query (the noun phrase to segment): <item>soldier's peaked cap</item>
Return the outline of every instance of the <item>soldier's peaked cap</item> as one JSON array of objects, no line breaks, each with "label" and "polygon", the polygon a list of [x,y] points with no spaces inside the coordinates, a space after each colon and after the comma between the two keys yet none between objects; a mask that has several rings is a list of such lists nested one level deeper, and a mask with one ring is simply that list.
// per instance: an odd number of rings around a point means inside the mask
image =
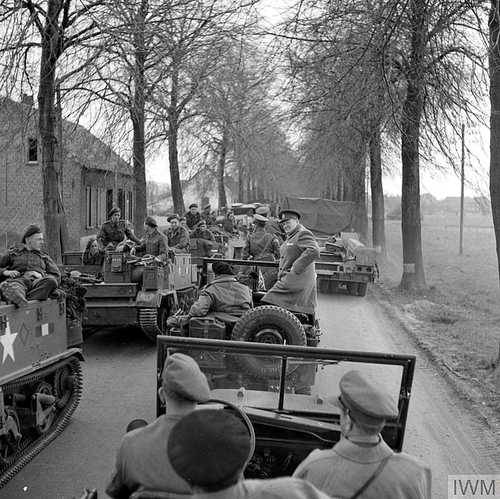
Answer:
[{"label": "soldier's peaked cap", "polygon": [[255,214],[253,218],[254,218],[254,221],[260,223],[264,224],[265,223],[268,221],[268,218],[264,216],[259,214]]},{"label": "soldier's peaked cap", "polygon": [[208,382],[205,375],[200,369],[197,363],[192,357],[179,353],[175,353],[168,356],[162,374],[162,385],[168,395],[170,393],[195,402],[204,402],[209,399],[210,393]]},{"label": "soldier's peaked cap", "polygon": [[376,424],[388,419],[393,419],[397,417],[399,413],[396,401],[391,396],[388,390],[377,384],[360,371],[352,370],[343,375],[339,383],[341,403],[353,413],[353,419],[366,424]]},{"label": "soldier's peaked cap", "polygon": [[114,214],[118,213],[122,213],[121,212],[120,208],[116,207],[114,207],[109,211],[108,216],[108,218],[111,218]]},{"label": "soldier's peaked cap", "polygon": [[284,221],[289,219],[292,218],[299,219],[301,218],[301,214],[296,210],[292,209],[284,209],[279,212],[279,217],[280,221]]},{"label": "soldier's peaked cap", "polygon": [[256,208],[256,214],[267,216],[269,215],[270,211],[269,207],[265,206],[261,206],[261,207]]}]

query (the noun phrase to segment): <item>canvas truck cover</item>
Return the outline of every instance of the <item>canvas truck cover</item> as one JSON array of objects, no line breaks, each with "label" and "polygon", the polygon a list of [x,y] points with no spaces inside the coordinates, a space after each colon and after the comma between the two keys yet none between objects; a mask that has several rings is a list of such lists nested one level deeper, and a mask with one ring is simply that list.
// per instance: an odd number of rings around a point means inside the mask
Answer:
[{"label": "canvas truck cover", "polygon": [[281,209],[295,209],[301,213],[301,223],[307,228],[317,234],[322,234],[331,235],[343,231],[348,231],[353,226],[355,213],[355,203],[348,201],[337,201],[320,198],[298,197],[286,197]]}]

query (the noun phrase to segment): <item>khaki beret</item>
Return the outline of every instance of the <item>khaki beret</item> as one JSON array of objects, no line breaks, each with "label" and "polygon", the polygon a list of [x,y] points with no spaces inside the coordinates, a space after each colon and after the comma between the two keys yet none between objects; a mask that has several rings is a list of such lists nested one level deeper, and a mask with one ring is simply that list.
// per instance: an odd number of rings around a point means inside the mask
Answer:
[{"label": "khaki beret", "polygon": [[219,409],[200,409],[192,412],[185,416],[172,428],[168,442],[167,449],[169,459],[175,471],[191,485],[205,487],[224,484],[241,473],[250,456],[253,447],[249,430],[243,422],[233,414],[228,411]]},{"label": "khaki beret", "polygon": [[374,383],[359,371],[353,370],[344,374],[340,380],[339,384],[340,392],[340,402],[352,412],[353,419],[358,422],[370,425],[374,425],[382,423],[385,419],[393,419],[398,417],[399,413],[396,401],[391,396],[384,388]]},{"label": "khaki beret", "polygon": [[175,353],[168,356],[162,374],[162,384],[167,394],[172,393],[188,400],[199,402],[203,402],[208,400],[210,395],[210,389],[205,375],[200,369],[197,363],[192,357],[179,353]]}]

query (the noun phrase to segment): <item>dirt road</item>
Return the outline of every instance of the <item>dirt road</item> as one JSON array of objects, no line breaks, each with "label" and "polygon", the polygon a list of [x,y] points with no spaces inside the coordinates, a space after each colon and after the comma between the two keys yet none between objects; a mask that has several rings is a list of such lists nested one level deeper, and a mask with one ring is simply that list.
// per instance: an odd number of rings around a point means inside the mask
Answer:
[{"label": "dirt road", "polygon": [[[89,339],[85,348],[85,391],[81,404],[70,425],[61,436],[30,463],[0,493],[1,498],[52,499],[79,497],[84,486],[97,487],[102,498],[106,481],[112,469],[116,447],[128,422],[137,416],[151,421],[155,413],[155,349],[136,331],[113,330],[99,333]],[[447,474],[500,473],[500,457],[494,437],[484,426],[464,409],[462,403],[424,358],[416,350],[400,328],[389,320],[375,301],[369,297],[363,299],[344,295],[321,295],[320,299],[319,316],[323,333],[321,345],[330,348],[394,352],[416,354],[418,358],[404,449],[431,464],[433,471],[433,498],[447,498]]]}]

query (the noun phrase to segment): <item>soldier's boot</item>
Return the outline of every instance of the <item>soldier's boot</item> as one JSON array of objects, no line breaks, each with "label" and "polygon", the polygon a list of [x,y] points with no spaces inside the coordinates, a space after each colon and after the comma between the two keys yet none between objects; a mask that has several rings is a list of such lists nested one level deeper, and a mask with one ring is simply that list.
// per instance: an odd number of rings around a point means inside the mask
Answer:
[{"label": "soldier's boot", "polygon": [[24,288],[16,283],[11,283],[7,282],[2,284],[1,290],[3,295],[6,300],[14,304],[19,308],[25,306],[29,303],[25,296]]}]

